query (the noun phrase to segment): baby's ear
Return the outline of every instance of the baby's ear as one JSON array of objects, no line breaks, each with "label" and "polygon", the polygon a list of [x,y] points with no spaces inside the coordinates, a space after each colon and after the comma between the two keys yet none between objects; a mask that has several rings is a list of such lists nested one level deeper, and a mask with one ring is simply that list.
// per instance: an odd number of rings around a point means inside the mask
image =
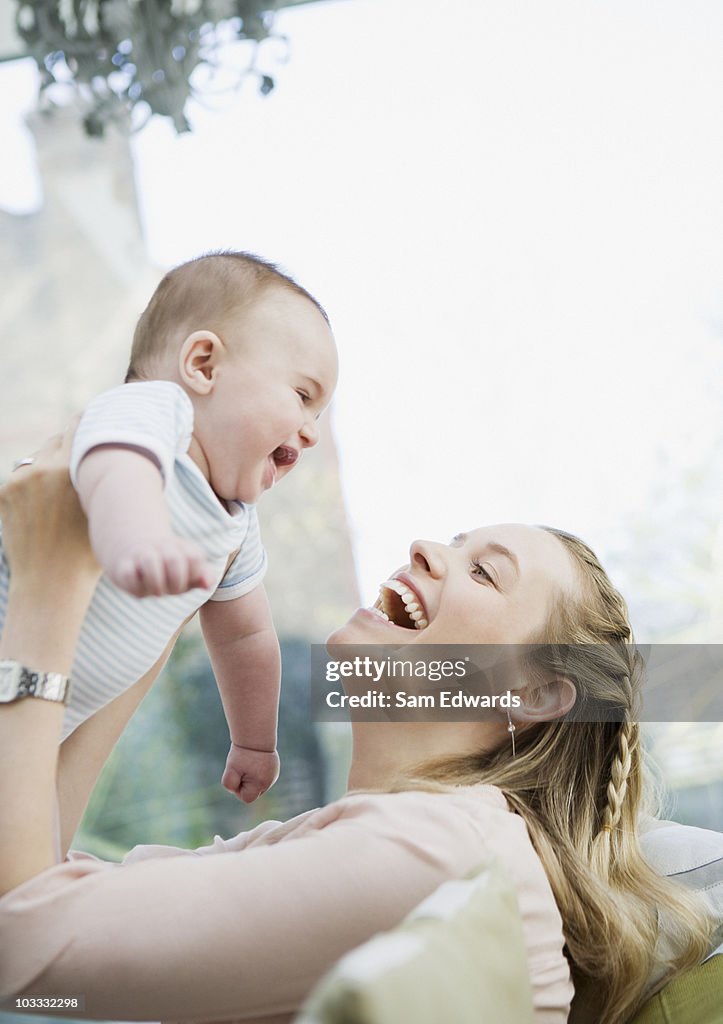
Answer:
[{"label": "baby's ear", "polygon": [[185,339],[179,352],[178,367],[181,382],[198,395],[207,395],[212,391],[215,381],[215,372],[223,353],[224,347],[219,337],[214,332],[202,330],[194,332]]}]

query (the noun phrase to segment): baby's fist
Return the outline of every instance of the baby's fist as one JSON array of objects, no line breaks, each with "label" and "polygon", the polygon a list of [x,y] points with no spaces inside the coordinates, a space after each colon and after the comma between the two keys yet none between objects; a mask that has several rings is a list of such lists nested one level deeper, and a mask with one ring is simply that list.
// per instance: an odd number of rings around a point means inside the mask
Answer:
[{"label": "baby's fist", "polygon": [[279,756],[276,751],[263,751],[245,747],[232,743],[227,759],[225,770],[221,780],[224,787],[245,803],[251,803],[270,788],[278,778],[280,766]]},{"label": "baby's fist", "polygon": [[197,587],[208,588],[211,584],[210,572],[204,555],[200,548],[192,542],[173,535],[160,539],[142,540],[120,552],[106,571],[112,582],[121,589],[136,597],[159,596],[180,594]]}]

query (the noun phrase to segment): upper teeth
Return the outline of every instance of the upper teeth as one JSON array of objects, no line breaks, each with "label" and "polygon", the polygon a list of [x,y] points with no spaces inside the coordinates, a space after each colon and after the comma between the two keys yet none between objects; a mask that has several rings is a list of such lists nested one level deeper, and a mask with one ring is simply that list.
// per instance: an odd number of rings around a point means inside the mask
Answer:
[{"label": "upper teeth", "polygon": [[381,584],[381,589],[388,589],[393,591],[399,595],[410,618],[414,623],[415,628],[419,630],[424,629],[428,624],[428,620],[424,617],[424,613],[414,593],[401,581],[397,579],[390,579]]}]

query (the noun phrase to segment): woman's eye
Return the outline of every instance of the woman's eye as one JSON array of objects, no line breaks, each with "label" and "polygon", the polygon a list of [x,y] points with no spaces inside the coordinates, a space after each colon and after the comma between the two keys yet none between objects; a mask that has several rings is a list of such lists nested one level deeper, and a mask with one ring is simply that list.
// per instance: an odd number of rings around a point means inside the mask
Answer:
[{"label": "woman's eye", "polygon": [[302,400],[303,404],[308,402],[311,401],[311,396],[306,392],[300,389],[297,389],[297,393]]},{"label": "woman's eye", "polygon": [[473,559],[471,565],[472,574],[476,576],[480,576],[489,582],[494,583],[494,579],[482,563],[477,560]]}]

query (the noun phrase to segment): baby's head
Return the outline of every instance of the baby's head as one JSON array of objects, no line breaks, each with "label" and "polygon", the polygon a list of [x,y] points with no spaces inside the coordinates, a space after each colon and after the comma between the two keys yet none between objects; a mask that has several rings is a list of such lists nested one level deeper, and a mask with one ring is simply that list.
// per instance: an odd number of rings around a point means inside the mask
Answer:
[{"label": "baby's head", "polygon": [[194,407],[194,433],[189,453],[221,499],[254,502],[294,466],[303,449],[318,441],[317,419],[330,400],[337,380],[337,353],[326,313],[317,301],[304,289],[270,263],[246,253],[228,252],[203,256],[175,268],[164,277],[137,323],[126,381],[171,379],[185,389]]}]

